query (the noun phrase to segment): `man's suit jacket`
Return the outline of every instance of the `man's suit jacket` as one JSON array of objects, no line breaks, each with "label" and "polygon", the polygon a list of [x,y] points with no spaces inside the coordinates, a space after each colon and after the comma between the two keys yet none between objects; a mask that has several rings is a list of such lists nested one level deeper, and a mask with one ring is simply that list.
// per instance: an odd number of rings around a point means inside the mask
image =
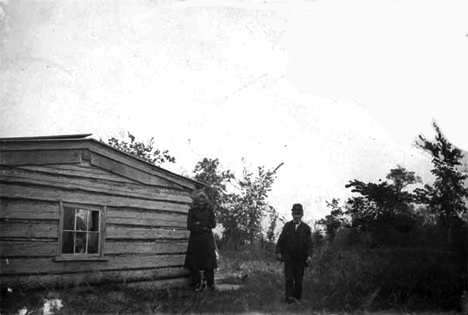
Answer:
[{"label": "man's suit jacket", "polygon": [[289,221],[284,226],[276,245],[276,253],[280,253],[286,259],[290,258],[297,259],[301,261],[306,261],[307,257],[312,255],[312,244],[311,229],[306,223],[302,222],[297,228],[297,231],[293,221]]}]

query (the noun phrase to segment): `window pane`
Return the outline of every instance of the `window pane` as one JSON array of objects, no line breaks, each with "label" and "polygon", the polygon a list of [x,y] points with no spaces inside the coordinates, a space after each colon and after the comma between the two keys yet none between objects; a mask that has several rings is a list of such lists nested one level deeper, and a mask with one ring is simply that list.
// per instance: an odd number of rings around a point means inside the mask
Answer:
[{"label": "window pane", "polygon": [[65,254],[72,254],[73,252],[74,237],[74,233],[72,232],[63,232],[62,235],[62,253]]},{"label": "window pane", "polygon": [[89,226],[88,224],[89,230],[90,231],[99,231],[99,211],[89,211],[91,212]]},{"label": "window pane", "polygon": [[97,210],[93,210],[69,205],[63,207],[63,213],[62,248],[62,254],[77,254],[75,255],[99,254],[101,249],[100,218],[101,213]]},{"label": "window pane", "polygon": [[76,230],[81,231],[87,231],[87,226],[88,216],[89,210],[81,209],[77,209],[76,214]]},{"label": "window pane", "polygon": [[99,233],[95,233],[92,232],[88,233],[88,253],[91,254],[97,254],[99,251]]},{"label": "window pane", "polygon": [[75,237],[75,249],[74,253],[78,254],[79,253],[86,253],[86,240],[87,242],[86,232],[76,232]]},{"label": "window pane", "polygon": [[63,216],[64,214],[63,229],[66,230],[74,230],[75,222],[74,223],[75,213],[75,209],[73,208],[68,207],[64,207],[64,211]]}]

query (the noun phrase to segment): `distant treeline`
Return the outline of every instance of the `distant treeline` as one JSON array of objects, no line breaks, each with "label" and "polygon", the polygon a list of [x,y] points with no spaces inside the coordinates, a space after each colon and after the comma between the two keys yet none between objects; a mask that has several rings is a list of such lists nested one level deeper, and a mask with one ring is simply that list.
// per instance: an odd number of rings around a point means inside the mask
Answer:
[{"label": "distant treeline", "polygon": [[376,183],[365,183],[356,179],[350,181],[346,186],[356,194],[344,202],[334,199],[327,203],[331,213],[317,222],[318,226],[314,236],[316,246],[321,254],[316,256],[317,262],[328,276],[333,277],[335,285],[323,290],[336,290],[332,300],[343,302],[351,297],[346,293],[353,292],[363,298],[374,294],[372,303],[383,308],[400,307],[398,308],[439,310],[444,309],[457,309],[464,303],[468,303],[468,297],[461,298],[468,288],[468,199],[467,175],[461,162],[463,157],[462,151],[454,147],[443,135],[438,126],[434,123],[436,134],[435,140],[431,141],[420,135],[415,145],[431,155],[433,167],[432,172],[435,179],[432,185],[424,184],[416,174],[400,166],[390,170],[384,181],[380,180]]}]

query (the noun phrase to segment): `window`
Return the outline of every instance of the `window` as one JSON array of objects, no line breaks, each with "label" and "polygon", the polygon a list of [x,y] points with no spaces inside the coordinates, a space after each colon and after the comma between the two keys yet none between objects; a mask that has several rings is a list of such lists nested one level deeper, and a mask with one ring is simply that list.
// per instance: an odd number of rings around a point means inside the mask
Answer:
[{"label": "window", "polygon": [[61,214],[58,256],[58,260],[65,260],[98,259],[102,258],[104,251],[103,251],[105,208],[74,204],[62,203],[60,205]]}]

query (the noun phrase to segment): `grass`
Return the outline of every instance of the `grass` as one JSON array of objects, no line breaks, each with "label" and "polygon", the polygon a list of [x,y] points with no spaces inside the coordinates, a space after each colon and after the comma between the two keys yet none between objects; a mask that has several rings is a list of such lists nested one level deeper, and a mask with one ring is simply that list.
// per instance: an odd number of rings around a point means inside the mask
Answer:
[{"label": "grass", "polygon": [[[152,290],[115,284],[104,284],[100,286],[83,286],[64,289],[53,289],[31,292],[16,291],[3,293],[1,303],[1,314],[19,314],[19,310],[26,309],[28,314],[43,314],[44,299],[61,299],[63,307],[54,314],[237,314],[241,313],[258,314],[359,314],[373,312],[380,314],[406,314],[415,311],[404,305],[388,304],[387,296],[382,296],[382,292],[389,288],[377,284],[383,281],[373,270],[374,265],[383,262],[373,256],[370,263],[355,253],[340,254],[320,253],[314,258],[313,267],[305,271],[304,300],[299,304],[285,305],[284,298],[283,266],[274,259],[274,255],[268,251],[250,249],[242,252],[223,252],[220,257],[217,283],[241,285],[241,289],[229,291],[214,291],[194,292],[185,287],[160,290]],[[417,314],[440,314],[441,309],[419,309]],[[378,277],[371,281],[366,281],[373,277]]]}]

